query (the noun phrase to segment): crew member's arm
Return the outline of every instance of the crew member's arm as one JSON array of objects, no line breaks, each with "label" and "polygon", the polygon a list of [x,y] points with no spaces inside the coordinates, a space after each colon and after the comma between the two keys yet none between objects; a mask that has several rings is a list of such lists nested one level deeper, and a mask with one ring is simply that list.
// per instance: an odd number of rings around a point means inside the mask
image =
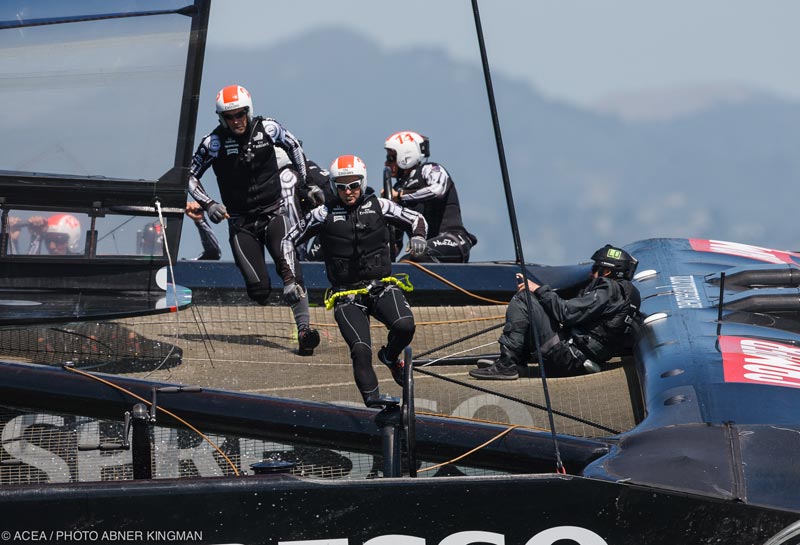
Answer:
[{"label": "crew member's arm", "polygon": [[199,180],[205,172],[211,165],[213,161],[217,156],[217,150],[220,149],[221,143],[216,135],[212,133],[203,138],[194,155],[189,170],[189,177],[188,190],[190,194],[201,206],[208,214],[210,219],[215,223],[219,223],[228,217],[227,210],[224,205],[213,200],[208,194]]},{"label": "crew member's arm", "polygon": [[426,238],[428,226],[426,221],[422,214],[410,209],[401,206],[394,202],[384,198],[378,198],[384,218],[389,222],[406,230],[410,231],[410,236]]},{"label": "crew member's arm", "polygon": [[287,130],[277,121],[271,118],[267,118],[262,121],[264,129],[276,145],[279,145],[286,150],[301,177],[301,181],[305,182],[307,175],[306,159],[300,141],[292,133]]},{"label": "crew member's arm", "polygon": [[397,194],[397,200],[404,205],[411,205],[416,203],[434,199],[443,199],[451,182],[449,174],[442,166],[435,163],[423,164],[421,170],[421,176],[426,182],[425,186],[412,191],[401,190],[393,193]]},{"label": "crew member's arm", "polygon": [[298,223],[300,219],[300,212],[298,208],[298,197],[297,192],[299,185],[299,174],[290,168],[285,168],[280,172],[281,194],[281,210],[287,218],[292,226]]},{"label": "crew member's arm", "polygon": [[284,236],[281,242],[281,255],[278,267],[285,285],[296,282],[296,271],[299,265],[297,259],[296,246],[316,235],[321,231],[328,213],[327,207],[323,205],[314,209],[310,212],[302,219],[293,225]]},{"label": "crew member's arm", "polygon": [[572,326],[590,320],[599,318],[607,307],[610,300],[610,280],[598,278],[580,295],[571,299],[562,299],[547,285],[538,287],[534,293],[546,311],[560,323],[566,326]]}]

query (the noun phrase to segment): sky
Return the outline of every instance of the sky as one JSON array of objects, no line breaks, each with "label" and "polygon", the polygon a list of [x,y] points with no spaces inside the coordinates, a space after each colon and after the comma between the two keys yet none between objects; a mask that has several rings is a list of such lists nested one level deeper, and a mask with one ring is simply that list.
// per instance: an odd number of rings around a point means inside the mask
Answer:
[{"label": "sky", "polygon": [[[800,70],[794,70],[800,37],[796,30],[800,15],[800,3],[795,0],[671,0],[667,2],[647,0],[485,0],[478,4],[491,68],[530,83],[549,98],[590,107],[615,95],[656,91],[667,89],[735,84],[800,101]],[[269,2],[261,0],[218,0],[212,4],[208,47],[231,45],[250,47],[269,45],[322,25],[333,25],[358,30],[388,49],[406,49],[412,46],[444,48],[454,59],[480,63],[471,1],[465,0],[405,0],[401,3],[376,0],[294,0],[290,2]],[[260,30],[231,32],[241,26],[242,16],[259,23]],[[397,74],[404,75],[400,64]]]}]

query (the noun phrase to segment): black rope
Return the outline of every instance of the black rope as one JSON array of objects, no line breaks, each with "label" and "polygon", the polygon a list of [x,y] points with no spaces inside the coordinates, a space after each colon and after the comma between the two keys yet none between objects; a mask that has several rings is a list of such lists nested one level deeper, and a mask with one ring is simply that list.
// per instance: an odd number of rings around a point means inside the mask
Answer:
[{"label": "black rope", "polygon": [[[474,18],[479,45],[484,76],[493,124],[498,154],[514,244],[517,260],[520,267],[525,293],[525,300],[528,313],[532,339],[536,350],[537,360],[542,361],[540,345],[536,325],[533,319],[530,297],[527,289],[528,279],[510,183],[494,93],[489,67],[477,0],[472,0]],[[560,454],[554,420],[551,413],[549,417],[556,462],[556,468],[558,472],[565,473]],[[547,406],[551,406],[546,374],[542,365],[540,368],[543,392]]]},{"label": "black rope", "polygon": [[415,360],[421,358],[430,354],[450,347],[491,331],[502,327],[506,324],[501,323],[500,324],[494,325],[456,340],[451,341],[422,353],[415,355]]},{"label": "black rope", "polygon": [[420,367],[414,366],[414,372],[423,374],[485,393],[493,395],[550,413],[608,432],[614,435],[620,434],[620,431],[613,429],[584,418],[550,408],[552,407],[542,405],[519,398],[500,393],[455,379],[434,373]]}]

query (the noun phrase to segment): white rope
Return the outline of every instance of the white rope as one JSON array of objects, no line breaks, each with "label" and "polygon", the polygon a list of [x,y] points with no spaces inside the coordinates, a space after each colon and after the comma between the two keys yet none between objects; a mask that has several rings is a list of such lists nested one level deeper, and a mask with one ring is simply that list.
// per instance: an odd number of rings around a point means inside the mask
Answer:
[{"label": "white rope", "polygon": [[[168,241],[166,224],[163,215],[160,201],[156,199],[155,204],[162,232],[162,241],[168,261],[169,279],[171,279],[174,300],[176,327],[174,341],[168,353],[157,366],[143,377],[145,379],[160,369],[170,357],[176,348],[180,333],[181,323],[178,310],[178,300],[177,287]],[[169,280],[166,286],[166,302],[169,307]]]},{"label": "white rope", "polygon": [[426,367],[435,363],[442,360],[465,353],[480,349],[492,345],[497,344],[497,341],[493,341],[485,344],[473,347],[460,351],[443,356],[437,359],[432,360],[424,364],[418,365],[415,367]]}]

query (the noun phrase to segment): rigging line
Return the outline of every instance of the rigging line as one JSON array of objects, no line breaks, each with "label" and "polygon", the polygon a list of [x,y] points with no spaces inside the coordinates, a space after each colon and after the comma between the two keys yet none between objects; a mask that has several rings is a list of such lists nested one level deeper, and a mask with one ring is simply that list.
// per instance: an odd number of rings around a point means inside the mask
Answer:
[{"label": "rigging line", "polygon": [[[451,320],[429,321],[415,322],[416,327],[424,326],[441,325],[445,325],[483,321],[495,320],[504,318],[503,314],[494,316],[482,317],[477,317]],[[334,323],[320,322],[310,322],[310,325],[318,327],[338,328],[338,325]],[[380,323],[370,323],[370,329],[384,329],[387,327]],[[254,321],[251,323],[267,323],[271,324],[280,323],[291,324],[291,322],[259,321]]]},{"label": "rigging line", "polygon": [[[192,425],[187,421],[161,406],[157,406],[156,409],[170,416],[196,433],[204,440],[208,442],[226,461],[230,466],[237,477],[241,475],[233,462],[221,449],[217,444],[197,428]],[[147,400],[127,389],[112,382],[90,373],[63,364],[62,368],[66,370],[97,381],[111,387],[140,401],[148,406],[152,406],[152,402]]]},{"label": "rigging line", "polygon": [[468,291],[418,263],[408,260],[401,260],[399,263],[409,264],[417,268],[436,279],[449,286],[467,295],[479,300],[501,305],[508,305],[508,302],[499,301],[483,297]]},{"label": "rigging line", "polygon": [[[174,299],[174,306],[169,308],[175,315],[176,325],[174,341],[167,354],[155,368],[141,378],[146,379],[161,369],[171,356],[177,347],[181,324],[178,309],[178,301],[177,284],[175,278],[169,246],[165,221],[164,220],[160,201],[156,198],[154,203],[158,213],[158,217],[162,232],[162,238],[164,247],[168,262],[169,277],[172,281],[172,292]],[[169,305],[169,282],[167,282],[165,289],[166,304]],[[171,370],[169,374],[171,377]]]},{"label": "rigging line", "polygon": [[[108,344],[103,342],[99,339],[95,338],[92,336],[74,331],[70,331],[59,327],[51,327],[50,330],[53,331],[63,333],[69,336],[69,335],[85,339],[104,347],[108,350],[108,356],[118,357],[119,354]],[[68,351],[65,347],[64,351],[65,355]]]},{"label": "rigging line", "polygon": [[[527,289],[528,279],[523,252],[510,183],[494,93],[477,0],[472,0],[473,12],[487,93],[490,108],[501,171],[517,261],[520,267],[523,280],[523,284]],[[548,410],[552,438],[556,461],[556,469],[560,474],[565,472],[559,449],[554,420],[551,413],[551,403],[545,370],[543,364],[540,368],[543,391]],[[542,362],[541,351],[536,324],[534,323],[530,297],[525,297],[531,332],[535,347],[538,361]]]},{"label": "rigging line", "polygon": [[478,386],[474,385],[420,368],[415,368],[415,372],[417,372],[481,392],[486,393],[527,406],[548,412],[548,416],[552,419],[552,415],[556,415],[583,424],[602,430],[614,435],[619,435],[621,431],[613,429],[587,419],[554,409],[549,405],[542,405]]},{"label": "rigging line", "polygon": [[0,21],[0,30],[14,28],[23,28],[36,26],[53,25],[107,20],[125,18],[176,14],[190,16],[194,15],[195,10],[191,5],[176,9],[139,11],[97,14],[91,14],[72,16],[30,19],[20,19]]},{"label": "rigging line", "polygon": [[132,216],[126,220],[112,229],[107,233],[101,237],[97,241],[98,243],[102,241],[106,238],[114,235],[116,231],[117,231],[121,228],[135,219],[136,217]]},{"label": "rigging line", "polygon": [[439,361],[455,356],[489,346],[495,344],[496,344],[496,340],[482,345],[472,347],[434,359],[430,361],[423,364],[415,364],[415,368],[425,367],[430,366],[434,364]]},{"label": "rigging line", "polygon": [[[214,369],[214,362],[209,349],[209,345],[215,353],[215,349],[214,347],[199,309],[198,310],[194,304],[190,306],[195,324],[200,332],[201,339],[211,365]],[[199,327],[202,323],[202,329]],[[206,342],[208,339],[208,345]]]},{"label": "rigging line", "polygon": [[421,358],[430,354],[450,347],[470,339],[481,335],[502,327],[504,327],[505,323],[501,323],[489,327],[474,333],[469,334],[466,336],[449,342],[419,354],[415,354],[415,358]]},{"label": "rigging line", "polygon": [[429,467],[423,468],[417,470],[418,473],[429,471],[451,464],[455,463],[478,451],[506,435],[519,426],[517,425],[510,425],[508,428],[499,433],[499,434],[480,445],[453,459]]}]

